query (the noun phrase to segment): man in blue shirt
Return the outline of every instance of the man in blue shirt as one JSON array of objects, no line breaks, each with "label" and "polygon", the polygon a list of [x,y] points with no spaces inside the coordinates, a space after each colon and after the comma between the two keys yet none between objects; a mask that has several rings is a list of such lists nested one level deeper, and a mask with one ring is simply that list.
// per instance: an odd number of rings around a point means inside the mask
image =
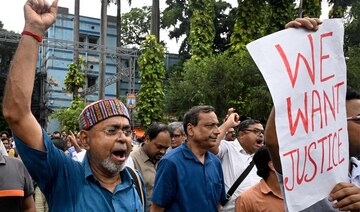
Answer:
[{"label": "man in blue shirt", "polygon": [[140,200],[141,192],[136,190],[135,185],[141,185],[145,194],[145,187],[143,181],[138,179],[135,174],[136,179],[131,178],[133,173],[124,168],[131,149],[131,128],[129,114],[124,104],[116,99],[108,99],[95,102],[86,107],[82,112],[79,118],[80,140],[88,152],[82,164],[73,160],[55,147],[47,134],[41,127],[31,112],[31,99],[34,82],[35,69],[38,55],[39,44],[46,30],[55,22],[57,11],[58,0],[49,5],[46,0],[33,1],[29,0],[24,5],[25,23],[23,35],[19,42],[7,80],[4,98],[3,113],[14,135],[17,147],[22,159],[30,174],[37,183],[47,199],[50,211],[131,211],[143,211],[145,203]]},{"label": "man in blue shirt", "polygon": [[211,148],[216,144],[216,140],[219,133],[218,124],[218,120],[213,107],[209,106],[197,106],[190,109],[184,116],[184,129],[187,136],[187,141],[177,148],[166,154],[159,162],[156,174],[152,198],[153,203],[151,208],[153,212],[162,211],[187,211],[191,212],[196,211],[217,212],[219,208],[219,202],[225,200],[225,195],[224,180],[220,161],[215,155],[208,151]]}]

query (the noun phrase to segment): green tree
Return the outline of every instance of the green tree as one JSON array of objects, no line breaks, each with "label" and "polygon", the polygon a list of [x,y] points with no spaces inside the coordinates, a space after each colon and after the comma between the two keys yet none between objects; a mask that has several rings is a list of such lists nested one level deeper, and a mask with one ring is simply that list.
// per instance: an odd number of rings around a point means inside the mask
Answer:
[{"label": "green tree", "polygon": [[345,50],[350,47],[357,46],[360,44],[360,2],[358,2],[353,4],[350,11],[348,15],[347,23],[345,25]]},{"label": "green tree", "polygon": [[321,0],[304,0],[303,7],[303,17],[320,17],[321,13]]},{"label": "green tree", "polygon": [[269,34],[284,29],[285,24],[289,22],[289,20],[293,20],[296,16],[295,5],[293,0],[268,0],[268,1],[270,8],[270,15],[268,32]]},{"label": "green tree", "polygon": [[329,5],[332,5],[332,7],[330,11],[329,12],[329,17],[332,18],[340,18],[344,17],[345,14],[347,10],[348,6],[349,6],[353,3],[357,2],[357,0],[327,0]]},{"label": "green tree", "polygon": [[51,115],[51,118],[55,118],[59,120],[61,130],[64,130],[68,131],[70,130],[74,132],[79,131],[78,118],[82,110],[85,108],[86,104],[81,97],[77,97],[72,100],[71,105],[69,108],[61,109],[55,112]]},{"label": "green tree", "polygon": [[78,93],[79,89],[84,87],[85,83],[85,76],[83,72],[85,63],[83,58],[80,56],[78,59],[79,63],[79,67],[75,62],[68,64],[69,70],[64,80],[65,90],[73,94],[73,99],[69,108],[65,108],[56,111],[49,117],[57,119],[60,123],[60,128],[67,131],[70,130],[74,131],[78,131],[78,118],[81,112],[85,107],[86,105],[82,97]]},{"label": "green tree", "polygon": [[348,23],[345,24],[345,53],[347,60],[346,59],[348,73],[347,74],[348,84],[356,89],[360,92],[360,56],[359,58],[360,52],[360,40],[359,36],[360,32],[360,2],[355,2],[352,6],[350,11],[348,15]]},{"label": "green tree", "polygon": [[214,21],[215,18],[214,7],[215,0],[190,0],[190,6],[193,12],[192,16],[190,18],[190,26],[189,43],[191,47],[191,53],[192,59],[197,60],[204,57],[208,56],[212,54],[213,50],[212,46],[213,46],[215,36]]},{"label": "green tree", "polygon": [[[166,0],[167,7],[164,9],[163,14],[161,20],[161,27],[168,30],[169,34],[169,38],[174,39],[172,38],[179,39],[184,37],[179,49],[179,54],[184,58],[190,58],[190,52],[191,48],[189,45],[190,23],[190,18],[192,14],[192,10],[189,6],[189,0]],[[215,32],[215,39],[213,44],[213,48],[215,52],[222,52],[229,48],[230,40],[230,35],[233,29],[235,18],[235,11],[233,11],[230,4],[222,0],[215,1],[214,8],[215,16],[214,20]],[[226,12],[229,10],[231,12]]]},{"label": "green tree", "polygon": [[138,63],[140,71],[140,77],[141,85],[140,89],[138,93],[137,117],[144,128],[148,127],[152,122],[161,121],[163,117],[163,105],[164,93],[163,82],[165,77],[164,54],[164,47],[160,44],[156,42],[156,37],[153,35],[148,35],[145,40],[141,47],[141,51],[142,53],[138,60]]},{"label": "green tree", "polygon": [[244,54],[231,54],[230,51],[205,58],[197,62],[190,60],[184,64],[184,71],[174,72],[166,87],[166,108],[168,113],[176,117],[181,118],[185,111],[196,105],[210,105],[214,106],[219,117],[224,117],[229,107],[234,107],[243,116],[248,117],[248,116],[263,120],[266,120],[272,105],[271,97],[266,85],[259,71],[248,53]]},{"label": "green tree", "polygon": [[238,0],[237,16],[234,27],[234,31],[231,37],[231,50],[234,52],[244,51],[246,48],[245,46],[249,43],[254,40],[262,37],[266,35],[268,31],[269,26],[270,12],[270,8],[268,7],[266,2],[259,0]]},{"label": "green tree", "polygon": [[79,67],[75,62],[67,65],[69,68],[69,70],[66,75],[64,80],[65,90],[73,94],[73,99],[74,99],[78,96],[78,92],[81,87],[82,90],[85,84],[85,76],[83,71],[84,69],[84,65],[85,63],[83,58],[81,57],[80,56],[78,60],[79,62]]},{"label": "green tree", "polygon": [[151,16],[151,7],[147,7],[145,6],[141,8],[132,8],[129,12],[122,15],[122,45],[129,46],[134,45],[137,47],[139,47],[149,33],[150,24]]}]

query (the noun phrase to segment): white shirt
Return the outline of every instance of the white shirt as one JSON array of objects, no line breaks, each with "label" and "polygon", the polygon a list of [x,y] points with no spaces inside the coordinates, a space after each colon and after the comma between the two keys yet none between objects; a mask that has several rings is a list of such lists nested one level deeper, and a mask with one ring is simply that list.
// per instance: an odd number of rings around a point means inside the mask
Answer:
[{"label": "white shirt", "polygon": [[[237,139],[231,142],[222,140],[219,147],[219,151],[217,155],[221,161],[224,176],[225,186],[225,191],[227,192],[245,169],[246,169],[252,159],[253,155],[249,155],[242,147]],[[262,179],[256,174],[257,170],[255,165],[250,172],[236,190],[229,201],[220,211],[229,211],[233,212],[235,208],[235,202],[236,198],[240,195],[240,193],[246,190],[260,181]]]},{"label": "white shirt", "polygon": [[1,155],[8,156],[8,154],[4,145],[3,144],[1,140],[0,141],[0,157]]},{"label": "white shirt", "polygon": [[85,156],[87,151],[84,149],[82,149],[81,152],[73,152],[72,159],[76,161],[82,162]]}]

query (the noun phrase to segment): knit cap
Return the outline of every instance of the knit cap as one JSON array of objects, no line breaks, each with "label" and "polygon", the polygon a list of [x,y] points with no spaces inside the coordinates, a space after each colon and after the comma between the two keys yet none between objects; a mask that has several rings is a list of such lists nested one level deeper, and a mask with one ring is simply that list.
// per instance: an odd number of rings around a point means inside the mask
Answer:
[{"label": "knit cap", "polygon": [[91,104],[84,108],[79,117],[79,126],[80,130],[87,130],[96,124],[108,118],[115,116],[122,116],[126,117],[130,122],[130,119],[128,111],[125,105],[119,100],[115,98],[110,98],[112,99],[105,99],[97,101]]}]

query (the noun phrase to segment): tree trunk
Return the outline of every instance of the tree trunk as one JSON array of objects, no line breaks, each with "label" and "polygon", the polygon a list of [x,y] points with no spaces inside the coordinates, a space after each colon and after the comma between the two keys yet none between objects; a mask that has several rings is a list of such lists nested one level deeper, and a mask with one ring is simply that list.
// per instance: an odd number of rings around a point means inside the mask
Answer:
[{"label": "tree trunk", "polygon": [[[74,45],[73,58],[74,64],[78,65],[76,66],[79,67],[80,67],[79,62],[79,26],[80,20],[79,22],[80,12],[80,0],[75,0],[74,17],[74,32],[73,37]],[[73,100],[78,94],[78,89],[79,89],[76,85],[73,90]]]},{"label": "tree trunk", "polygon": [[152,6],[151,23],[151,34],[155,35],[157,40],[158,43],[160,39],[160,33],[159,35],[160,29],[160,13],[159,0],[153,0],[152,2]]},{"label": "tree trunk", "polygon": [[[117,58],[116,64],[117,64],[116,68],[116,72],[119,73],[121,70],[121,58],[119,54],[120,53],[121,43],[121,27],[122,29],[121,22],[121,0],[117,0],[117,30],[116,28],[117,38],[116,42],[117,52],[118,54],[116,58]],[[117,80],[116,89],[116,96],[119,97],[120,97],[121,93],[121,81],[119,80]]]},{"label": "tree trunk", "polygon": [[101,49],[100,47],[100,52],[99,69],[100,67],[99,74],[99,93],[98,98],[100,99],[104,99],[105,95],[105,82],[106,62],[106,55],[105,50],[106,46],[107,20],[107,4],[108,6],[107,0],[102,0],[101,7],[101,16],[100,35],[100,43]]}]

